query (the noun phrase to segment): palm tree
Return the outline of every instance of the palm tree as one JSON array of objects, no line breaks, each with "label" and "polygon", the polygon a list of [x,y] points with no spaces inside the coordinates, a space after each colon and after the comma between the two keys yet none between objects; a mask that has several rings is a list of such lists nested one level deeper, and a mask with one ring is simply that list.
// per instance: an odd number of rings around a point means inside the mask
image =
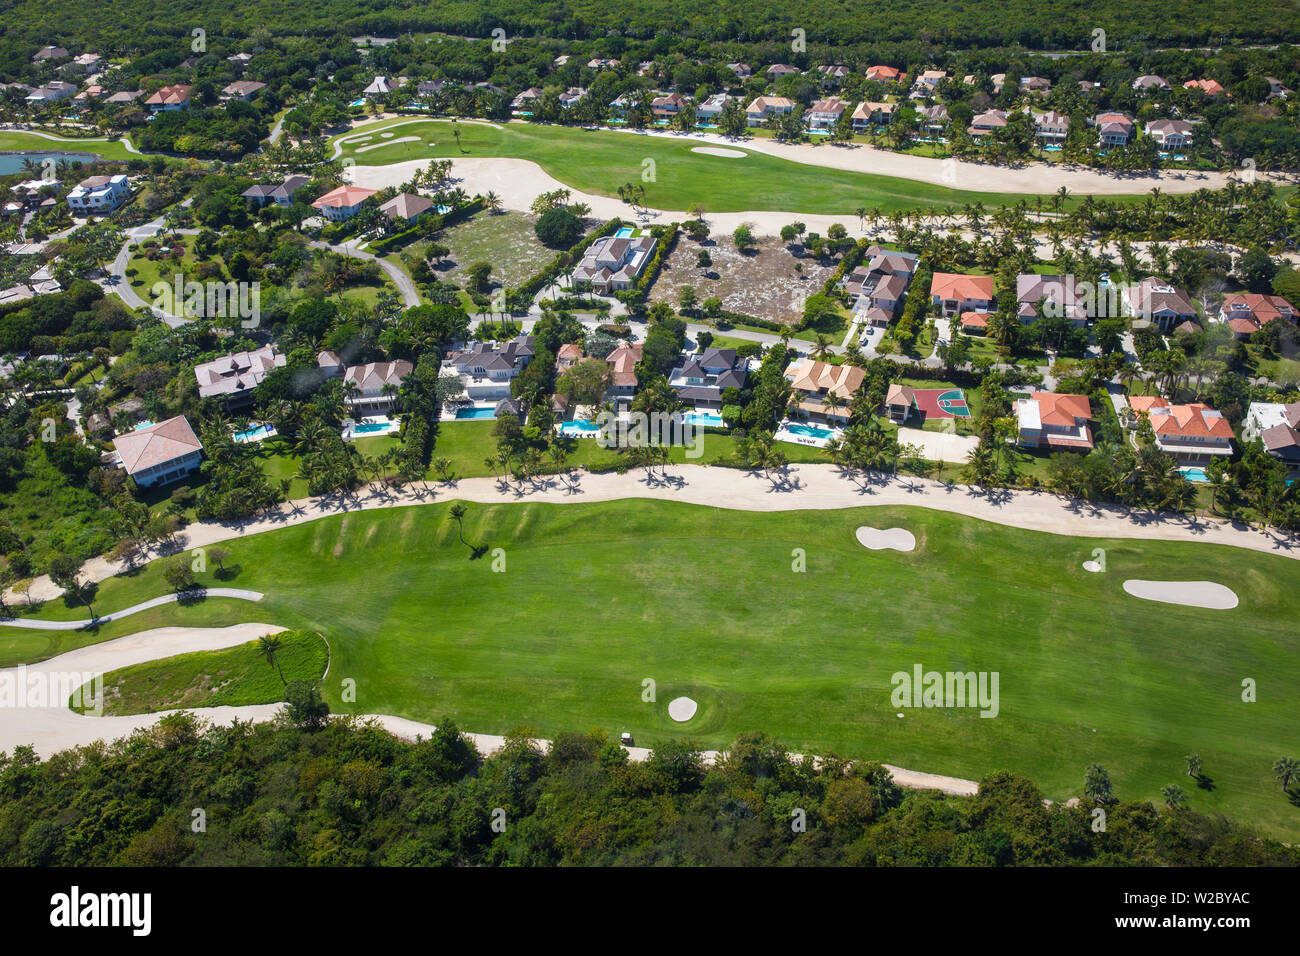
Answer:
[{"label": "palm tree", "polygon": [[1277,779],[1281,782],[1284,792],[1288,790],[1292,780],[1300,775],[1300,762],[1294,758],[1284,757],[1277,760],[1273,766],[1273,771]]},{"label": "palm tree", "polygon": [[458,524],[458,536],[461,543],[467,544],[463,536],[463,519],[467,513],[467,509],[465,505],[460,503],[455,503],[449,508],[448,515]]},{"label": "palm tree", "polygon": [[1194,753],[1189,753],[1185,758],[1187,765],[1187,773],[1189,777],[1195,778],[1200,776],[1202,766],[1200,754]]},{"label": "palm tree", "polygon": [[282,648],[282,643],[277,636],[265,635],[259,638],[259,652],[266,660],[270,664],[275,667],[281,679],[283,684],[287,685],[278,660],[278,655]]},{"label": "palm tree", "polygon": [[820,360],[824,360],[829,356],[832,343],[831,338],[823,333],[817,333],[814,345],[811,351],[814,358]]},{"label": "palm tree", "polygon": [[502,210],[504,203],[498,194],[493,191],[489,191],[484,198],[486,204],[493,213],[498,213]]},{"label": "palm tree", "polygon": [[1171,784],[1163,787],[1161,793],[1169,810],[1176,810],[1184,808],[1187,804],[1187,794],[1179,787]]}]

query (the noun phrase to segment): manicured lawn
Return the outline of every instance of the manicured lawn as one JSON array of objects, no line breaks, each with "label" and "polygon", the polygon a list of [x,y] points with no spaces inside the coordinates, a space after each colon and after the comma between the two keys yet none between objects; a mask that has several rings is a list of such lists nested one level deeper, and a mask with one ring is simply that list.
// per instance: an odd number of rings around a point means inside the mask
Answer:
[{"label": "manicured lawn", "polygon": [[90,139],[64,138],[51,139],[46,136],[11,130],[2,130],[0,134],[0,151],[19,152],[78,152],[94,154],[106,160],[123,161],[141,157],[129,152],[121,141],[111,141],[101,138]]},{"label": "manicured lawn", "polygon": [[685,210],[698,201],[710,212],[733,212],[758,209],[850,215],[859,207],[880,207],[883,213],[920,207],[953,208],[978,201],[987,206],[1011,205],[1030,196],[957,190],[907,179],[810,166],[754,152],[742,159],[711,156],[690,151],[700,143],[608,130],[592,130],[514,122],[499,130],[483,124],[460,123],[460,146],[449,132],[450,120],[400,120],[367,125],[334,139],[371,134],[396,126],[394,140],[413,135],[418,140],[392,143],[357,153],[356,148],[375,145],[376,140],[344,145],[341,159],[353,158],[360,165],[383,165],[426,158],[489,157],[519,158],[535,161],[558,180],[578,190],[615,197],[619,186],[631,181],[642,185],[643,160],[654,160],[655,181],[645,183],[647,205],[656,208]]},{"label": "manicured lawn", "polygon": [[[483,477],[495,474],[485,463],[485,458],[496,455],[497,446],[493,431],[496,423],[491,420],[441,422],[432,458],[446,457],[451,460],[456,477]],[[577,469],[585,467],[597,472],[617,469],[622,456],[616,449],[602,448],[594,438],[558,438],[571,451],[566,466]],[[672,447],[669,451],[671,461],[679,463],[708,464],[732,462],[735,451],[735,441],[729,434],[700,432],[696,436],[702,456],[688,460],[685,447]],[[781,447],[791,462],[830,461],[825,451],[791,443],[781,443]],[[552,472],[556,469],[547,456],[544,460],[543,472]]]},{"label": "manicured lawn", "polygon": [[[143,663],[107,673],[103,678],[105,715],[138,714],[172,709],[273,703],[284,699],[284,684],[297,679],[316,683],[325,672],[328,659],[328,647],[320,635],[312,632],[300,631],[277,634],[281,647],[276,657],[277,669],[261,654],[258,640],[220,651],[191,653]],[[90,700],[94,691],[87,690],[82,699]]]},{"label": "manicured lawn", "polygon": [[[1158,801],[1164,784],[1180,784],[1198,811],[1222,811],[1285,838],[1300,837],[1300,813],[1272,778],[1271,764],[1297,749],[1291,689],[1299,682],[1300,565],[1284,557],[1205,544],[1083,539],[1010,529],[918,507],[752,513],[659,502],[468,505],[463,538],[496,551],[474,560],[447,513],[450,496],[439,504],[347,514],[233,541],[225,585],[266,591],[258,605],[216,599],[155,609],[87,634],[58,636],[63,648],[167,624],[227,624],[250,620],[318,631],[329,641],[333,659],[323,692],[335,711],[395,714],[433,722],[448,714],[467,730],[499,733],[525,723],[540,735],[592,728],[631,733],[642,746],[685,736],[706,747],[724,745],[744,730],[768,730],[796,751],[881,759],[905,767],[976,779],[998,767],[1023,771],[1056,800],[1079,794],[1087,764],[1106,766],[1121,797]],[[999,714],[984,720],[972,709],[907,709],[891,702],[892,674],[924,670],[998,672]],[[1125,578],[1191,578],[1223,582],[1242,598],[1238,609],[1215,612],[1144,602],[1122,592]],[[103,584],[98,602],[101,613],[167,591],[158,566]],[[861,525],[909,528],[918,538],[915,552],[867,551],[853,537]],[[0,646],[9,660],[39,657],[50,637],[5,631]],[[699,701],[701,714],[685,726],[669,721],[665,705],[680,694]],[[1198,752],[1213,786],[1204,790],[1186,777],[1183,755]],[[1080,566],[1103,548],[1108,571],[1089,575]],[[356,680],[357,702],[343,705],[339,690],[345,678]],[[1242,703],[1241,680],[1258,681],[1258,701]],[[791,571],[795,548],[806,551],[807,573]],[[644,680],[656,681],[656,702],[642,702]]]}]

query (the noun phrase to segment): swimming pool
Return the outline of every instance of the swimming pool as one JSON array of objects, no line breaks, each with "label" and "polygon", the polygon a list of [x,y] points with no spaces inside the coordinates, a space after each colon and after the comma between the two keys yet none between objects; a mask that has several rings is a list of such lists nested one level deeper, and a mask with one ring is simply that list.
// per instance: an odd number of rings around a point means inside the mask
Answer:
[{"label": "swimming pool", "polygon": [[591,420],[574,420],[562,423],[560,427],[560,434],[565,436],[580,437],[595,437],[600,431],[600,426]]},{"label": "swimming pool", "polygon": [[258,442],[272,435],[276,434],[274,427],[263,423],[259,423],[244,431],[238,432],[233,435],[233,440],[238,443]]},{"label": "swimming pool", "polygon": [[831,439],[835,434],[833,430],[810,425],[798,424],[787,424],[786,429],[789,433],[800,436],[822,439]]},{"label": "swimming pool", "polygon": [[495,418],[495,407],[471,407],[469,408],[461,408],[456,411],[455,418],[458,420],[472,420],[491,419]]},{"label": "swimming pool", "polygon": [[1208,476],[1203,468],[1195,466],[1179,468],[1180,473],[1189,481],[1196,483],[1205,483],[1209,481]]},{"label": "swimming pool", "polygon": [[720,415],[709,413],[694,412],[684,414],[683,419],[686,424],[698,427],[723,427],[723,420]]},{"label": "swimming pool", "polygon": [[353,426],[352,431],[352,435],[374,435],[386,433],[396,430],[399,427],[397,422],[363,422]]},{"label": "swimming pool", "polygon": [[626,238],[631,237],[634,231],[633,227],[621,227],[615,234],[615,238]]}]

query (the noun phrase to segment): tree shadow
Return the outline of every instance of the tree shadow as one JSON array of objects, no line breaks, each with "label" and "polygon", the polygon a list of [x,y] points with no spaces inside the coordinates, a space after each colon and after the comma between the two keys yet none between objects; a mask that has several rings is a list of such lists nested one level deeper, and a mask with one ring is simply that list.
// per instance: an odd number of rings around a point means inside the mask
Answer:
[{"label": "tree shadow", "polygon": [[221,581],[228,581],[236,579],[242,572],[242,564],[236,564],[219,568],[214,574],[214,578]]},{"label": "tree shadow", "polygon": [[1194,777],[1198,789],[1204,790],[1208,792],[1215,789],[1214,779],[1203,773],[1197,773]]}]

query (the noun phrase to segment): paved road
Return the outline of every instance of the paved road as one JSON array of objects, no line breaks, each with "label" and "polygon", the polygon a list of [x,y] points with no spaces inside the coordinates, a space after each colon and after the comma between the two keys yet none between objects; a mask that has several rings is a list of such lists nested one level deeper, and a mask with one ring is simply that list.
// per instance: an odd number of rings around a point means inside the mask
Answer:
[{"label": "paved road", "polygon": [[409,308],[421,304],[421,298],[411,278],[400,268],[370,253],[346,244],[332,245],[322,241],[309,242],[312,247],[326,249],[342,255],[375,262],[389,277],[402,295],[404,305]]},{"label": "paved road", "polygon": [[67,621],[54,621],[29,618],[0,618],[0,626],[26,629],[47,630],[77,630],[93,624],[104,624],[157,607],[180,601],[183,597],[196,600],[212,597],[222,597],[257,602],[265,596],[262,592],[243,589],[221,588],[206,588],[199,592],[190,592],[185,595],[173,593],[143,602],[118,611],[90,619]]}]

